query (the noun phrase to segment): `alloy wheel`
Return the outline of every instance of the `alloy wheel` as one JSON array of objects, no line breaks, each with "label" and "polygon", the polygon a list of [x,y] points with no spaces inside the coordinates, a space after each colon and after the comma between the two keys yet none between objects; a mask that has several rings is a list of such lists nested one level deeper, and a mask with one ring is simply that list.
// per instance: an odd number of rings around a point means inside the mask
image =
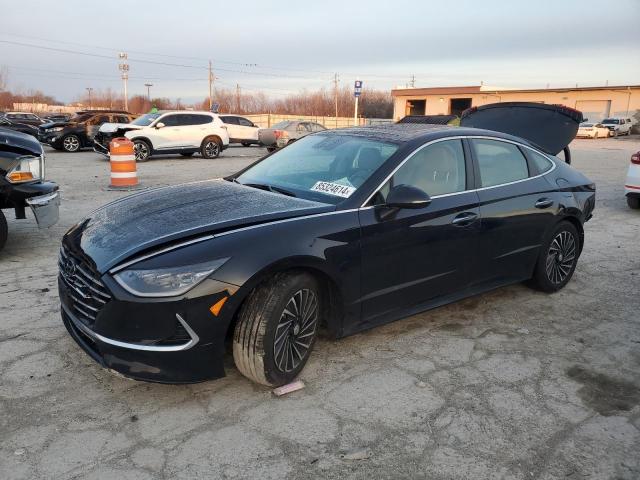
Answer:
[{"label": "alloy wheel", "polygon": [[134,145],[134,152],[136,161],[144,161],[148,158],[149,154],[149,149],[145,142],[135,142]]},{"label": "alloy wheel", "polygon": [[209,141],[205,144],[204,149],[206,154],[208,158],[213,158],[217,156],[219,152],[219,145],[217,142],[213,141]]},{"label": "alloy wheel", "polygon": [[550,281],[555,284],[561,284],[571,272],[574,263],[576,258],[576,241],[574,237],[570,232],[565,230],[558,233],[552,241],[547,255],[545,267],[547,276]]},{"label": "alloy wheel", "polygon": [[69,152],[74,152],[78,150],[80,146],[79,139],[72,135],[64,138],[63,142],[63,146],[66,151]]},{"label": "alloy wheel", "polygon": [[319,310],[318,299],[315,293],[309,289],[300,289],[289,300],[286,305],[276,328],[273,352],[276,366],[281,371],[286,373],[296,369],[305,358],[310,350],[316,331]]}]

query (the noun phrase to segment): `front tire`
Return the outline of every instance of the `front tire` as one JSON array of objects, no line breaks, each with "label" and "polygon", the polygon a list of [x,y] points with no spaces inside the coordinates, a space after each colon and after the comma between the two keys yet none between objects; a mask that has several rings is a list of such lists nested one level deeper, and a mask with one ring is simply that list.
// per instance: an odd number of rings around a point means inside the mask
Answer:
[{"label": "front tire", "polygon": [[294,380],[304,367],[313,348],[319,326],[322,300],[318,283],[314,277],[306,273],[282,273],[275,276],[255,289],[242,306],[234,332],[233,343],[233,355],[236,366],[243,375],[257,383],[271,387],[287,384]]},{"label": "front tire", "polygon": [[81,146],[80,140],[78,136],[73,134],[71,134],[64,137],[62,142],[62,146],[63,150],[69,153],[73,153],[79,151]]},{"label": "front tire", "polygon": [[561,221],[552,232],[542,248],[530,283],[532,287],[545,292],[552,293],[562,289],[571,279],[576,267],[580,249],[580,240],[576,227],[568,221]]},{"label": "front tire", "polygon": [[8,236],[8,227],[6,219],[2,211],[0,209],[0,249],[1,251],[4,247]]},{"label": "front tire", "polygon": [[201,153],[204,158],[208,159],[219,158],[222,149],[220,142],[217,138],[213,137],[209,137],[204,139],[201,146]]},{"label": "front tire", "polygon": [[628,196],[626,197],[628,206],[632,209],[640,209],[640,197]]},{"label": "front tire", "polygon": [[133,141],[135,160],[138,162],[146,162],[150,158],[151,154],[151,147],[149,143],[141,139],[137,139]]}]

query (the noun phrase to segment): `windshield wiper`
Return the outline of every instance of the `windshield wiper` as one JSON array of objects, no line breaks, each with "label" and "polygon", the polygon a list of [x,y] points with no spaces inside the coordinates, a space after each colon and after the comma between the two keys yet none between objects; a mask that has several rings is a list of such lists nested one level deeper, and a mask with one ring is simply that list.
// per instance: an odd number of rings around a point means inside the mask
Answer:
[{"label": "windshield wiper", "polygon": [[[293,197],[296,197],[295,193],[283,188],[276,186],[267,184],[253,183],[245,183],[241,185],[243,185],[268,191],[282,194]],[[236,181],[238,180],[233,179]]]}]

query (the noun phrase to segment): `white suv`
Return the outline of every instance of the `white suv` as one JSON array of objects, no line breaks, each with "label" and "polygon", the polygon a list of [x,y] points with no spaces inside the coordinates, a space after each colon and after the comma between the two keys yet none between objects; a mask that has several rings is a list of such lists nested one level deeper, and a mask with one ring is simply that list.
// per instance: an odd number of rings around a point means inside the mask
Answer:
[{"label": "white suv", "polygon": [[229,137],[226,127],[216,114],[204,111],[160,111],[146,114],[127,124],[105,124],[100,127],[99,133],[94,141],[96,151],[107,154],[109,139],[123,135],[134,143],[135,156],[137,161],[145,161],[155,154],[165,154],[178,153],[184,156],[190,156],[198,152],[205,158],[217,158],[223,150],[229,146]]},{"label": "white suv", "polygon": [[629,207],[633,209],[640,209],[640,150],[631,156],[631,162],[629,166],[625,184],[625,193]]},{"label": "white suv", "polygon": [[610,130],[610,136],[627,135],[631,135],[632,122],[630,118],[616,117],[609,117],[611,118],[606,118],[600,123],[604,126]]}]

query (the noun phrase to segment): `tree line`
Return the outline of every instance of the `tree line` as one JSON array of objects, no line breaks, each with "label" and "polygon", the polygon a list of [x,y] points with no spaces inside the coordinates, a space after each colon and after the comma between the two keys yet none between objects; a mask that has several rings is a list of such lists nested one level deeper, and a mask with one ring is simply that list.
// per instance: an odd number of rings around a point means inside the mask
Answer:
[{"label": "tree line", "polygon": [[[323,88],[315,91],[303,90],[276,99],[260,91],[245,91],[238,89],[214,88],[213,102],[219,105],[219,112],[242,114],[264,113],[321,116],[335,116],[337,96],[337,117],[349,117],[354,115],[354,99],[352,90],[347,85],[337,90]],[[137,114],[148,112],[153,108],[162,109],[194,109],[209,110],[209,98],[203,98],[202,102],[186,103],[179,98],[173,99],[162,97],[148,98],[144,95],[133,95],[128,100],[128,111]],[[13,92],[8,90],[7,71],[0,68],[0,110],[12,110],[14,103],[38,104],[59,105],[55,98],[39,90],[33,89],[25,91]],[[363,89],[359,102],[359,116],[366,118],[391,118],[393,113],[393,104],[390,92],[381,90]],[[87,92],[77,96],[71,105],[86,108],[124,109],[124,98],[122,94],[110,88],[92,90],[91,95]]]}]

